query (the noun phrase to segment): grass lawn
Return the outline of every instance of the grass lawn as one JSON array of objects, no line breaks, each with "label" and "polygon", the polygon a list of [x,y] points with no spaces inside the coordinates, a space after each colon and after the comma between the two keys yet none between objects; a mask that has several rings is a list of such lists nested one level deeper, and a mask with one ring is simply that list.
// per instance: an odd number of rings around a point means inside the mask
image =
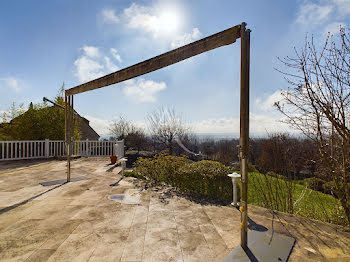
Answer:
[{"label": "grass lawn", "polygon": [[249,174],[248,199],[248,203],[281,211],[286,212],[288,211],[288,199],[292,199],[293,205],[293,214],[295,214],[318,220],[339,224],[346,225],[347,223],[344,212],[340,204],[340,201],[333,196],[309,189],[303,185],[292,182],[289,187],[287,182],[282,179],[261,174],[259,173],[253,172]]}]

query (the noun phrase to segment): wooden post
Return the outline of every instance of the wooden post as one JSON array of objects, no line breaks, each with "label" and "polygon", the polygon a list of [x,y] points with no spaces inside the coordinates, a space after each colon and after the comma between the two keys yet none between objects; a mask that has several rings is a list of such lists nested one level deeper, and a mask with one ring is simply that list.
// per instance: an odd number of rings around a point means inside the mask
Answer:
[{"label": "wooden post", "polygon": [[71,116],[70,114],[71,124],[70,128],[71,132],[70,136],[71,138],[71,152],[70,150],[71,156],[74,155],[74,104],[73,95],[71,95]]},{"label": "wooden post", "polygon": [[71,97],[69,96],[68,95],[67,113],[67,149],[67,182],[70,182],[70,162],[71,148],[70,143],[71,145],[71,139],[70,135],[71,131],[70,132],[71,126],[70,118],[71,102]]},{"label": "wooden post", "polygon": [[68,180],[70,169],[68,165],[68,134],[68,98],[66,94],[65,97],[65,145],[67,161],[67,183],[68,181]]},{"label": "wooden post", "polygon": [[245,29],[246,24],[242,22],[241,27],[241,73],[240,96],[240,154],[241,176],[242,187],[241,194],[241,205],[240,209],[241,213],[241,245],[243,249],[247,249],[247,234],[248,212],[247,208],[248,184],[248,164],[249,142],[249,76],[250,35],[250,30]]}]

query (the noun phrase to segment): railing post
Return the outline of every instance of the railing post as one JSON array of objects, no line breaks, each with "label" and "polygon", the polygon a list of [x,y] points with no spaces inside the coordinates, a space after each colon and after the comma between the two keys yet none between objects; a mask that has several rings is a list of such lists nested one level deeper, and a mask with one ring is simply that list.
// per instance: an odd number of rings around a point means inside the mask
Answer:
[{"label": "railing post", "polygon": [[49,158],[49,139],[45,139],[45,158]]},{"label": "railing post", "polygon": [[86,156],[90,156],[89,143],[88,144],[89,139],[86,139],[85,146],[85,154]]}]

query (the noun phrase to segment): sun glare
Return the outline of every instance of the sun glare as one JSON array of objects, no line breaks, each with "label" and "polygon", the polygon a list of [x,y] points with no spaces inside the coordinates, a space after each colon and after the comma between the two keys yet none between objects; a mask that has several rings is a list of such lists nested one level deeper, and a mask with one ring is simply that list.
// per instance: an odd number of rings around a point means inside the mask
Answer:
[{"label": "sun glare", "polygon": [[180,11],[181,8],[177,6],[167,4],[169,5],[164,5],[159,8],[158,11],[158,25],[159,33],[162,35],[171,35],[180,31],[183,24],[184,20],[181,10]]},{"label": "sun glare", "polygon": [[179,29],[180,23],[180,19],[178,14],[170,10],[162,13],[159,17],[159,24],[160,28],[163,33],[171,33],[175,32]]}]

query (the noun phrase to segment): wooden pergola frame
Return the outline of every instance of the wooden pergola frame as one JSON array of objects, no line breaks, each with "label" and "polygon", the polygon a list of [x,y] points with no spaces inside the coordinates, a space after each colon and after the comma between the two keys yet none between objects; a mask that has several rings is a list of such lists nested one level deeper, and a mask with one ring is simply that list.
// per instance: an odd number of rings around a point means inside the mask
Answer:
[{"label": "wooden pergola frame", "polygon": [[250,30],[246,28],[246,23],[243,23],[205,38],[199,40],[152,58],[126,68],[69,89],[65,91],[65,137],[67,157],[67,182],[70,182],[71,172],[71,157],[73,149],[73,145],[74,117],[73,119],[74,109],[73,96],[82,93],[125,81],[171,65],[202,53],[227,45],[234,43],[236,39],[241,38],[241,52],[240,107],[240,150],[241,182],[242,184],[240,209],[241,213],[241,245],[243,249],[247,249],[247,224],[248,220],[247,205],[247,197],[248,175],[247,165],[249,146],[249,76],[250,54]]}]

